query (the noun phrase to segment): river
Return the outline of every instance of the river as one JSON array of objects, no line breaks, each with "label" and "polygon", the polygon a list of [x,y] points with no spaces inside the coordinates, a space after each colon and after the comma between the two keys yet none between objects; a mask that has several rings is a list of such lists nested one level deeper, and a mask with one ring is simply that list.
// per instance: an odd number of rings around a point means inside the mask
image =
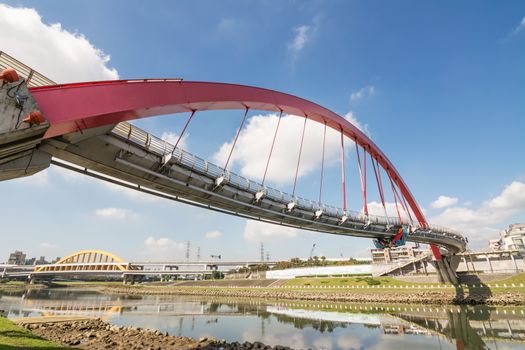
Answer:
[{"label": "river", "polygon": [[211,337],[232,342],[259,341],[269,345],[283,345],[301,349],[525,349],[525,307],[476,307],[405,305],[386,304],[382,305],[339,303],[246,300],[235,298],[220,298],[177,296],[133,296],[101,294],[91,290],[67,289],[32,290],[22,294],[0,294],[0,313],[10,318],[46,315],[82,315],[98,317],[112,324],[154,329],[174,335],[181,335],[196,338]]}]

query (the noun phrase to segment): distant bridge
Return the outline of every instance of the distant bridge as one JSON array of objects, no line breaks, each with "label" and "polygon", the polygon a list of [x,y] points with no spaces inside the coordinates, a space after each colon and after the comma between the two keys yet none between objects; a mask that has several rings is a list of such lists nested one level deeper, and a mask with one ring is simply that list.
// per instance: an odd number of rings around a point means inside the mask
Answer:
[{"label": "distant bridge", "polygon": [[131,262],[127,262],[111,253],[99,250],[84,250],[72,254],[61,259],[57,263],[32,266],[5,265],[0,267],[0,276],[10,278],[25,278],[35,280],[58,277],[72,277],[99,276],[119,278],[126,280],[138,277],[152,276],[211,275],[221,267],[238,267],[253,266],[262,264],[271,266],[275,265],[275,261],[195,261]]}]

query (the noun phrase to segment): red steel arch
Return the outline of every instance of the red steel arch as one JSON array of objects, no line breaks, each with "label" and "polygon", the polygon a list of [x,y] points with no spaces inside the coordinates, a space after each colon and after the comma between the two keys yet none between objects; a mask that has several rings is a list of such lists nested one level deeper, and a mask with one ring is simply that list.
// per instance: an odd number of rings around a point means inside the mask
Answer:
[{"label": "red steel arch", "polygon": [[[125,80],[79,83],[38,87],[30,89],[41,110],[51,125],[43,138],[51,138],[69,133],[130,120],[166,114],[172,114],[193,111],[212,110],[251,109],[281,112],[306,117],[320,123],[326,123],[328,127],[340,131],[360,145],[374,158],[391,177],[407,201],[421,226],[426,227],[427,222],[421,210],[409,189],[391,162],[375,143],[355,126],[339,115],[313,102],[288,94],[272,90],[256,87],[224,83],[183,81],[179,79],[148,79],[144,80]],[[440,257],[438,247],[432,246],[436,258]]]}]

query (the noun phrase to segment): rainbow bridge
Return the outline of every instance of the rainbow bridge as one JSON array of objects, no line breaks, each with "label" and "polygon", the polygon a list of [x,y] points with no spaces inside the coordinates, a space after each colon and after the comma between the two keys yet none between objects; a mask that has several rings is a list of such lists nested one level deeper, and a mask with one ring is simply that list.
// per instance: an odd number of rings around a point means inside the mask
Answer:
[{"label": "rainbow bridge", "polygon": [[[185,81],[181,79],[149,79],[90,82],[58,85],[0,51],[0,69],[4,67],[0,92],[0,181],[35,174],[52,164],[96,178],[164,198],[250,219],[325,233],[372,238],[380,245],[388,247],[403,244],[405,240],[430,244],[440,280],[456,283],[455,267],[459,261],[453,255],[466,249],[466,240],[461,234],[452,230],[430,225],[402,177],[388,158],[371,139],[349,121],[328,109],[302,98],[268,89],[233,84]],[[243,116],[225,165],[216,165],[187,152],[179,147],[179,141],[195,115],[210,110],[240,110]],[[261,182],[251,181],[229,170],[229,162],[249,111],[278,112],[279,118]],[[293,193],[285,193],[264,184],[283,113],[304,119],[297,163],[288,165],[295,169]],[[295,192],[307,122],[324,124],[325,136],[322,147],[321,185],[318,201],[300,198]],[[326,133],[328,127],[340,134],[341,156],[341,207],[321,203]],[[171,144],[128,123],[132,120],[161,115],[187,113],[186,123],[175,144]],[[362,211],[352,211],[347,208],[345,169],[345,143],[355,143],[362,198]],[[368,173],[372,173],[386,216],[371,215],[368,210],[367,189],[370,183]],[[386,215],[386,187],[391,189],[398,217]]]}]

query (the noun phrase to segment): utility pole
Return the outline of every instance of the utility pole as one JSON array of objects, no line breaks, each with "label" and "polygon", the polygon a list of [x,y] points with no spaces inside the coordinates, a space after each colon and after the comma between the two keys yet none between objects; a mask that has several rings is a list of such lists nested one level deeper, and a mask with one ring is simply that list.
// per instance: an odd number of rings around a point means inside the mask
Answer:
[{"label": "utility pole", "polygon": [[260,261],[262,261],[263,263],[264,259],[264,244],[262,241],[260,244]]},{"label": "utility pole", "polygon": [[316,247],[316,243],[315,242],[312,246],[309,257],[309,259],[312,259],[315,247]]},{"label": "utility pole", "polygon": [[187,261],[189,261],[190,257],[190,241],[187,241],[186,244],[186,254],[185,256]]},{"label": "utility pole", "polygon": [[200,261],[201,253],[201,248],[199,247],[197,247],[197,261]]},{"label": "utility pole", "polygon": [[270,254],[267,250],[266,255],[266,261],[268,262],[270,259]]}]

